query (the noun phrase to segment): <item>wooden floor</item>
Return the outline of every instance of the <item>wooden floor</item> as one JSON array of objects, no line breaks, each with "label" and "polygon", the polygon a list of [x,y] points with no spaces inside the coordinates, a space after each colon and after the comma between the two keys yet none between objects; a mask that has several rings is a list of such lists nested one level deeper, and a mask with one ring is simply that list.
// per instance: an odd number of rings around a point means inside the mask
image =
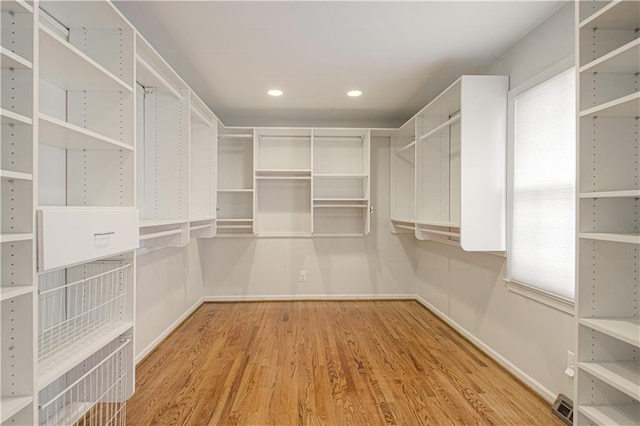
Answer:
[{"label": "wooden floor", "polygon": [[399,301],[206,303],[137,367],[137,390],[127,407],[127,425],[227,425],[467,425],[562,425],[551,413],[550,406],[415,301]]}]

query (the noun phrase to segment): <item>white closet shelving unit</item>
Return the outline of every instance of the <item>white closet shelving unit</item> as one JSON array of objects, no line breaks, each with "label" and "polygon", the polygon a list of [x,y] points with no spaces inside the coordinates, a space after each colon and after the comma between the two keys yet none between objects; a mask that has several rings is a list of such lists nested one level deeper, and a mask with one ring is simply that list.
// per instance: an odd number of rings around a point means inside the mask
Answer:
[{"label": "white closet shelving unit", "polygon": [[639,295],[640,221],[639,133],[640,99],[640,1],[579,1],[576,5],[578,52],[578,118],[579,122],[578,165],[578,256],[576,301],[578,370],[575,385],[575,424],[582,425],[640,424],[640,299]]},{"label": "white closet shelving unit", "polygon": [[416,115],[416,197],[415,236],[421,240],[431,240],[460,246],[467,251],[504,251],[506,243],[505,209],[506,197],[505,174],[506,129],[508,76],[462,76]]},{"label": "white closet shelving unit", "polygon": [[370,231],[370,215],[372,211],[370,200],[370,131],[363,129],[313,129],[313,215],[312,232],[313,236],[328,237],[343,237],[368,235]]},{"label": "white closet shelving unit", "polygon": [[140,246],[146,248],[171,247],[182,247],[188,244],[190,236],[189,212],[190,208],[189,200],[190,124],[190,91],[183,81],[164,60],[139,34],[136,39],[136,69],[137,179],[137,204],[140,214]]},{"label": "white closet shelving unit", "polygon": [[189,226],[191,238],[209,238],[216,236],[217,202],[217,141],[218,121],[216,117],[195,93],[191,90],[190,97],[190,202]]},{"label": "white closet shelving unit", "polygon": [[406,233],[415,234],[415,203],[416,159],[415,116],[391,136],[390,155],[390,209],[391,233]]},{"label": "white closet shelving unit", "polygon": [[35,175],[34,76],[37,70],[34,64],[34,57],[37,50],[34,37],[34,29],[37,13],[32,6],[23,1],[1,1],[1,30],[0,61],[2,77],[2,94],[0,113],[2,131],[0,159],[1,201],[0,253],[2,264],[0,283],[0,309],[2,342],[0,346],[0,425],[35,424],[35,409],[36,405],[34,367],[35,360],[34,333],[35,298],[34,285],[35,252],[34,235]]},{"label": "white closet shelving unit", "polygon": [[225,128],[221,124],[218,128],[218,154],[217,227],[217,236],[251,236],[255,235],[254,217],[254,130],[250,128]]},{"label": "white closet shelving unit", "polygon": [[39,47],[35,65],[39,79],[34,85],[38,90],[38,114],[35,120],[38,143],[38,197],[37,224],[38,270],[37,320],[34,326],[37,346],[36,379],[38,419],[30,424],[72,424],[83,417],[113,424],[124,423],[124,404],[134,390],[133,337],[134,329],[135,259],[133,251],[138,245],[138,213],[135,207],[134,117],[135,55],[134,30],[109,1],[89,2],[43,2],[39,4],[39,22],[35,30]]},{"label": "white closet shelving unit", "polygon": [[281,129],[256,129],[256,144],[254,161],[255,167],[255,226],[257,237],[287,237],[310,236],[312,223],[311,219],[312,209],[311,195],[312,191],[312,129]]}]

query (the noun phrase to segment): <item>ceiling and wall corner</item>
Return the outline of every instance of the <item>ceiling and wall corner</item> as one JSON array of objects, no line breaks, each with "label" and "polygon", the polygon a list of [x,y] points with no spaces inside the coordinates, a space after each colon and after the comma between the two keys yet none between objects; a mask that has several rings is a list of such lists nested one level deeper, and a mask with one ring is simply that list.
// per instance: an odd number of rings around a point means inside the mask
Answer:
[{"label": "ceiling and wall corner", "polygon": [[[199,95],[227,126],[309,126],[397,128],[462,74],[477,73],[561,7],[564,1],[492,1],[356,2],[184,1],[116,1],[115,4],[144,36]],[[265,93],[272,88],[282,89],[285,95],[275,98]],[[363,90],[363,95],[356,98],[347,97],[346,92],[353,89]]]}]

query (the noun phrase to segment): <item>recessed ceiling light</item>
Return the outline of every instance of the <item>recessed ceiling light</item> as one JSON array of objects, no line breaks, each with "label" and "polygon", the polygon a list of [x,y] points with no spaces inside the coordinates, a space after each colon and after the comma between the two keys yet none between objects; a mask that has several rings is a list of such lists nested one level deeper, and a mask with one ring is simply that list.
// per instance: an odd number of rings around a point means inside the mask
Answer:
[{"label": "recessed ceiling light", "polygon": [[267,91],[268,95],[276,97],[281,96],[283,95],[283,91],[278,89],[272,89]]},{"label": "recessed ceiling light", "polygon": [[347,96],[352,97],[357,97],[362,95],[362,91],[358,90],[352,90],[347,92]]}]

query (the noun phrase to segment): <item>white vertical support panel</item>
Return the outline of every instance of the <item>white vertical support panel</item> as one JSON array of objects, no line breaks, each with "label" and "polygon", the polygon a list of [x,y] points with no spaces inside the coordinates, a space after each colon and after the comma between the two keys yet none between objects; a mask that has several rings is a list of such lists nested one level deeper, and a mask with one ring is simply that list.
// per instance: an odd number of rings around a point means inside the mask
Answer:
[{"label": "white vertical support panel", "polygon": [[255,236],[257,233],[259,228],[257,211],[258,197],[258,188],[255,171],[258,163],[259,149],[258,139],[259,137],[258,133],[256,129],[252,129],[252,153],[253,157],[252,166],[252,177],[253,175],[252,184],[253,193],[252,202],[252,216],[253,222],[252,232]]},{"label": "white vertical support panel", "polygon": [[366,129],[363,139],[363,159],[362,157],[363,164],[362,168],[364,177],[362,180],[364,198],[367,200],[367,208],[365,208],[363,213],[365,216],[364,221],[365,225],[364,230],[364,234],[367,235],[370,233],[370,228],[371,216],[375,207],[371,203],[370,191],[371,173],[370,174],[371,167],[370,165],[371,159],[370,155],[371,151],[371,131]]},{"label": "white vertical support panel", "polygon": [[506,209],[505,162],[506,156],[507,104],[508,76],[464,76],[462,80],[461,118],[461,149],[460,156],[461,178],[461,246],[468,251],[504,251],[506,246],[506,230],[505,221]]},{"label": "white vertical support panel", "polygon": [[315,143],[314,139],[315,135],[314,129],[310,129],[310,151],[310,167],[312,171],[311,176],[312,176],[311,183],[311,188],[310,190],[311,196],[309,201],[310,205],[310,222],[311,220],[310,228],[310,232],[312,236],[314,233],[314,217],[315,211],[313,204],[314,204],[315,192],[315,187],[314,168],[315,161],[314,159]]}]

